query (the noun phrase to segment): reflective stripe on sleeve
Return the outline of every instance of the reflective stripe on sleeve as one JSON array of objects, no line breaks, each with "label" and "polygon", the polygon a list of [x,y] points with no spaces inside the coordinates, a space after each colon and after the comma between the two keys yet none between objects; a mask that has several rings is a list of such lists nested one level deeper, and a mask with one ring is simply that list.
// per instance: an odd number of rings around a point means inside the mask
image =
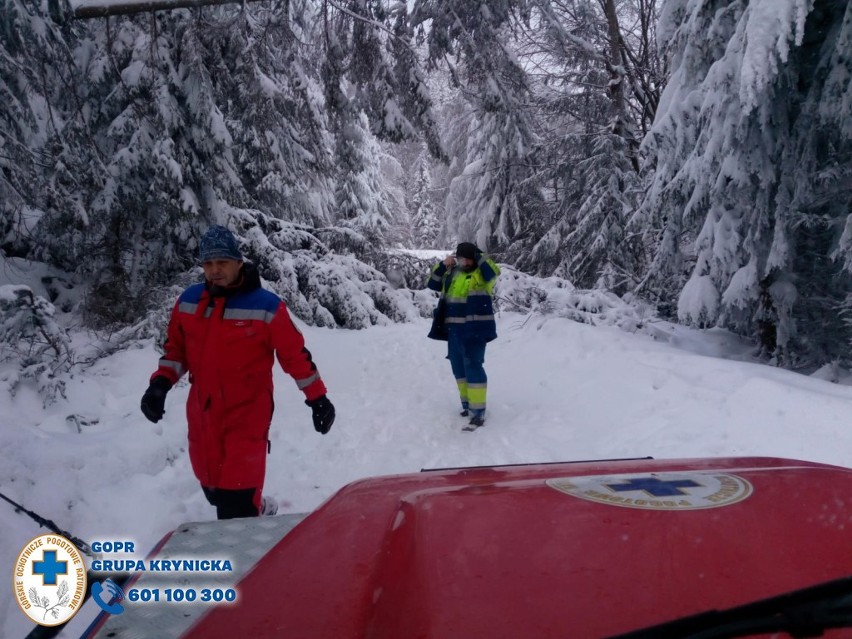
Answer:
[{"label": "reflective stripe on sleeve", "polygon": [[303,390],[311,384],[320,378],[319,372],[315,372],[313,375],[308,378],[295,380],[299,390]]},{"label": "reflective stripe on sleeve", "polygon": [[177,373],[178,377],[182,376],[185,371],[184,366],[179,362],[172,360],[161,358],[159,361],[159,366],[172,369]]}]

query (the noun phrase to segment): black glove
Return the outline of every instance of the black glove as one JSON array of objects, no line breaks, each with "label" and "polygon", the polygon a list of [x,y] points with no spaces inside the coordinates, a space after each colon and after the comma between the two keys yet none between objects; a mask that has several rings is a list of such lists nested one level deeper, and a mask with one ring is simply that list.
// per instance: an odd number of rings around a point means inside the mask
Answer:
[{"label": "black glove", "polygon": [[149,421],[156,423],[162,418],[165,412],[164,407],[166,396],[172,386],[171,382],[163,376],[157,376],[152,380],[141,401],[141,408],[142,412]]},{"label": "black glove", "polygon": [[328,433],[335,419],[335,408],[325,394],[313,400],[306,400],[305,404],[311,407],[314,426],[316,431],[322,434]]}]

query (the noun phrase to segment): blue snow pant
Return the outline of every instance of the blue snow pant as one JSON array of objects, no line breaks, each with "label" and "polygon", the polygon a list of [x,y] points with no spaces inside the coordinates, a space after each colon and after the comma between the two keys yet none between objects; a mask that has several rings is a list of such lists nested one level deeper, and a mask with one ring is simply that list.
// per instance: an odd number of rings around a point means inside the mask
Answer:
[{"label": "blue snow pant", "polygon": [[462,328],[451,325],[448,328],[448,356],[458,388],[462,407],[470,410],[473,415],[483,416],[486,408],[487,376],[483,367],[486,344],[485,340],[464,338]]}]

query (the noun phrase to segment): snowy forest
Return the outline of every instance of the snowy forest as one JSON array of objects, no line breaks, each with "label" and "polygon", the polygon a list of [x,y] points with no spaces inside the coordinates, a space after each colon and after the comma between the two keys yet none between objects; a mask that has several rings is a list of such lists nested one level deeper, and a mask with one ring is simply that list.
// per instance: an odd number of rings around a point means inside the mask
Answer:
[{"label": "snowy forest", "polygon": [[[0,286],[0,353],[21,362],[18,377],[36,379],[47,396],[61,393],[61,372],[135,338],[156,336],[180,287],[199,278],[196,241],[211,222],[229,225],[266,282],[305,323],[355,328],[428,316],[435,302],[424,288],[429,262],[401,249],[451,249],[460,241],[475,241],[528,290],[506,302],[531,308],[548,286],[583,291],[651,309],[656,317],[704,328],[718,326],[749,338],[765,362],[801,371],[852,364],[852,5],[843,0],[269,0],[82,19],[65,0],[0,0],[0,247],[6,270],[25,260],[43,264],[46,298],[21,285]],[[75,350],[60,314],[98,337],[86,352]]]}]

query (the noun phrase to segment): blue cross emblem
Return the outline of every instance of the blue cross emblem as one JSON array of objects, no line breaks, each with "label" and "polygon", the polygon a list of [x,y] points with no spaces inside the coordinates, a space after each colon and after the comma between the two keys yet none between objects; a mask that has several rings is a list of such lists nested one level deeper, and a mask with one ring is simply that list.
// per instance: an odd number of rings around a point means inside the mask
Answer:
[{"label": "blue cross emblem", "polygon": [[603,484],[615,492],[644,491],[654,497],[663,497],[687,495],[687,491],[682,490],[681,488],[700,487],[700,484],[692,480],[677,480],[665,481],[654,477],[633,478],[621,484]]},{"label": "blue cross emblem", "polygon": [[57,552],[52,550],[43,552],[43,560],[33,562],[33,574],[38,575],[42,575],[43,581],[43,585],[57,585],[57,574],[67,574],[67,561],[56,561]]}]

